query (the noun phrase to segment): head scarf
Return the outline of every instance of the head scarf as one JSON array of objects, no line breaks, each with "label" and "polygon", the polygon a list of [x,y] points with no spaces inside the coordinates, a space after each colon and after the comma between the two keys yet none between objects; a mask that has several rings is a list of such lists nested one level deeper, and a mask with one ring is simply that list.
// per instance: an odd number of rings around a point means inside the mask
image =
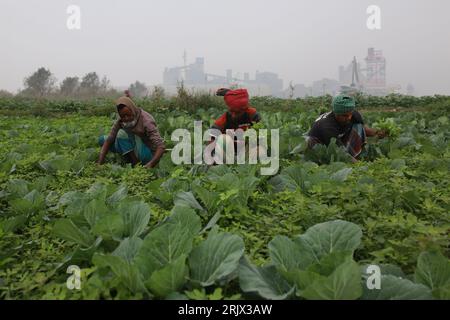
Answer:
[{"label": "head scarf", "polygon": [[248,93],[246,89],[239,89],[235,90],[231,90],[227,91],[224,97],[225,102],[230,112],[239,112],[247,110],[249,106],[249,97]]},{"label": "head scarf", "polygon": [[332,104],[333,113],[338,115],[347,113],[355,110],[356,105],[355,100],[351,97],[347,95],[338,95],[333,99]]},{"label": "head scarf", "polygon": [[141,109],[137,107],[131,99],[132,98],[130,98],[126,96],[121,96],[116,102],[117,110],[119,110],[118,106],[120,105],[124,105],[130,109],[130,110],[133,114],[133,126],[131,127],[134,127],[139,120],[141,113]]}]

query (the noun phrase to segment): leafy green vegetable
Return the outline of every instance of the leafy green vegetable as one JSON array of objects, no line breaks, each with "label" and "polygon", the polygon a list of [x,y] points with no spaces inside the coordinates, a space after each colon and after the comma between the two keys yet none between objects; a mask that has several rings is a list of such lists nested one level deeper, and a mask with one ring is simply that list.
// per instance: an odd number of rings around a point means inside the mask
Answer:
[{"label": "leafy green vegetable", "polygon": [[195,248],[193,250],[189,258],[189,264],[191,272],[191,280],[205,286],[209,286],[233,273],[237,269],[240,259],[244,252],[244,243],[240,237],[226,233],[219,233],[211,235],[203,242]]},{"label": "leafy green vegetable", "polygon": [[142,234],[145,230],[147,226],[150,219],[150,211],[149,206],[145,203],[141,201],[137,202],[129,202],[125,201],[121,202],[117,209],[121,214],[123,220],[124,230],[124,235],[129,237],[138,236]]},{"label": "leafy green vegetable", "polygon": [[321,276],[310,284],[304,290],[300,291],[300,296],[301,296],[307,299],[320,300],[326,299],[337,300],[349,300],[358,299],[362,294],[361,277],[358,265],[353,261],[347,261],[338,267],[330,276],[326,277]]},{"label": "leafy green vegetable", "polygon": [[[193,211],[179,209],[172,215],[172,219],[153,230],[145,237],[142,245],[136,257],[136,263],[144,277],[144,279],[148,279],[154,271],[164,268],[167,264],[171,264],[182,255],[188,255],[192,249],[193,240],[196,233],[201,229],[200,222]],[[185,224],[184,221],[190,221]]]},{"label": "leafy green vegetable", "polygon": [[239,273],[240,287],[245,292],[255,292],[264,299],[277,300],[282,300],[287,298],[293,294],[295,288],[288,283],[277,271],[275,266],[271,266],[257,267],[249,263],[246,259],[243,258],[239,266]]},{"label": "leafy green vegetable", "polygon": [[362,234],[361,228],[356,225],[356,224],[340,220],[336,220],[318,224],[310,228],[303,234],[295,238],[294,240],[300,247],[305,258],[317,262],[323,257],[331,253],[341,251],[348,251],[353,252],[360,245]]},{"label": "leafy green vegetable", "polygon": [[[97,166],[98,135],[108,133],[113,122],[109,115],[114,101],[106,99],[90,101],[50,101],[19,98],[0,98],[0,275],[0,299],[150,299],[154,298],[189,299],[242,299],[259,297],[270,299],[400,299],[450,299],[447,271],[450,243],[448,232],[450,207],[449,170],[450,146],[449,142],[448,97],[410,97],[393,95],[388,97],[357,96],[357,101],[365,122],[379,124],[391,133],[386,139],[370,138],[360,161],[350,164],[345,150],[335,144],[307,151],[304,136],[320,112],[328,108],[331,97],[284,100],[258,97],[251,100],[262,116],[259,128],[280,128],[280,174],[272,177],[259,175],[261,165],[173,165],[169,154],[164,155],[156,168],[148,170],[139,165],[134,167],[124,163],[119,155],[109,153],[103,166]],[[153,115],[168,147],[174,147],[169,137],[176,128],[192,128],[193,120],[203,120],[205,130],[223,111],[223,98],[200,96],[190,97],[195,105],[190,112],[179,108],[178,99],[165,98],[156,103],[151,99],[137,100],[138,104]],[[67,290],[64,285],[68,265],[77,265],[83,270],[82,290]],[[367,264],[377,264],[381,270],[381,290],[367,290]],[[35,115],[43,110],[48,113],[37,121]],[[355,262],[360,270],[358,286],[356,281]],[[247,265],[243,263],[244,242]]]},{"label": "leafy green vegetable", "polygon": [[161,297],[165,297],[172,293],[177,291],[182,288],[186,280],[187,267],[186,264],[186,255],[181,255],[176,259],[162,268],[152,273],[151,277],[146,281],[146,285],[156,296]]},{"label": "leafy green vegetable", "polygon": [[427,300],[432,299],[432,297],[430,289],[423,285],[414,283],[406,279],[399,278],[392,275],[381,275],[381,289],[376,289],[369,290],[366,286],[364,289],[364,293],[361,299],[368,300]]},{"label": "leafy green vegetable", "polygon": [[445,298],[441,295],[447,295],[450,284],[450,260],[442,255],[440,252],[432,251],[434,252],[422,252],[418,259],[417,268],[415,272],[415,281],[425,285],[433,291],[433,295],[437,298]]},{"label": "leafy green vegetable", "polygon": [[61,238],[78,244],[84,247],[88,247],[92,245],[95,239],[87,232],[77,227],[71,220],[67,219],[61,219],[56,222],[53,231],[55,235]]}]

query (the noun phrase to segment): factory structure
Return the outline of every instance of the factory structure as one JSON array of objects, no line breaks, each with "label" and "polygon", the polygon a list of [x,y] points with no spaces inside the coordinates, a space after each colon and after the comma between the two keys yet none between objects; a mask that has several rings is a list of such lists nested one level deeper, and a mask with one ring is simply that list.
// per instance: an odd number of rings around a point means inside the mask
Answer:
[{"label": "factory structure", "polygon": [[[289,83],[287,88],[283,88],[283,80],[279,78],[278,74],[271,72],[256,72],[252,79],[249,73],[245,73],[241,76],[229,69],[222,75],[208,73],[205,68],[205,58],[197,57],[193,63],[188,64],[185,51],[183,57],[184,62],[182,66],[166,67],[163,73],[163,89],[169,94],[176,94],[178,87],[182,84],[186,89],[213,93],[220,87],[246,87],[252,96],[271,96],[289,98],[299,98],[309,96],[320,96],[328,94],[334,96],[340,93],[354,93],[359,92],[371,95],[382,96],[392,93],[398,93],[401,88],[399,85],[388,85],[386,79],[386,59],[381,51],[374,48],[368,48],[367,54],[362,65],[355,57],[347,66],[338,66],[338,79],[325,78],[315,81],[309,85]],[[411,84],[407,89],[408,93],[415,92]]]},{"label": "factory structure", "polygon": [[182,83],[186,88],[198,91],[214,92],[217,88],[224,87],[246,87],[251,95],[262,96],[282,96],[283,90],[283,80],[279,78],[278,74],[270,72],[257,72],[252,80],[249,73],[244,73],[242,78],[237,75],[230,69],[226,70],[225,75],[218,75],[205,72],[205,59],[202,57],[197,57],[193,63],[187,64],[185,52],[183,66],[165,68],[163,75],[163,87],[168,94],[175,94],[177,89]]},{"label": "factory structure", "polygon": [[362,67],[360,63],[358,63],[355,56],[352,62],[347,66],[340,66],[338,71],[339,75],[339,82],[342,92],[348,92],[359,91],[369,95],[382,96],[392,93],[398,92],[401,88],[399,85],[388,85],[386,79],[386,60],[381,50],[376,50],[373,48],[369,48],[366,58],[364,59],[365,63],[365,67]]},{"label": "factory structure", "polygon": [[[339,66],[338,71],[338,80],[326,78],[315,81],[309,86],[302,84],[290,84],[288,88],[284,91],[284,97],[299,98],[309,96],[320,96],[328,94],[334,96],[340,93],[352,94],[359,92],[370,95],[383,96],[392,93],[397,93],[402,88],[397,85],[387,85],[386,76],[386,60],[381,50],[377,50],[369,47],[364,66],[354,57],[352,61],[346,66]],[[411,84],[408,93],[413,92],[414,89]]]}]

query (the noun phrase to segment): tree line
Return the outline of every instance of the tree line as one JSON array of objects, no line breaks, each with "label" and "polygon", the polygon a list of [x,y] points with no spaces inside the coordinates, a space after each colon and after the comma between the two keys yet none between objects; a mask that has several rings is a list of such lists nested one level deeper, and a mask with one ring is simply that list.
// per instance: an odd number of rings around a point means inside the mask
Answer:
[{"label": "tree line", "polygon": [[[105,97],[116,97],[124,93],[112,87],[111,82],[106,76],[101,77],[95,72],[89,72],[82,77],[74,76],[66,77],[59,84],[51,71],[45,67],[41,67],[23,80],[24,88],[16,94],[20,96],[33,97],[45,97],[80,98]],[[128,90],[133,97],[138,97],[142,98],[150,95],[156,92],[159,95],[164,94],[163,89],[156,86],[151,94],[144,82],[136,81],[128,86]],[[12,96],[13,94],[4,90],[0,90],[0,96]]]}]

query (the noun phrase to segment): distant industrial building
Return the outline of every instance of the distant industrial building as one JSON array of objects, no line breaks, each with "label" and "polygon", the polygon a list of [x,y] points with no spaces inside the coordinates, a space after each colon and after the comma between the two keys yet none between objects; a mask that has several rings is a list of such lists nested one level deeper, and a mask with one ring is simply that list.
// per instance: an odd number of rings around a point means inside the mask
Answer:
[{"label": "distant industrial building", "polygon": [[366,64],[366,80],[364,85],[365,89],[368,93],[377,94],[381,94],[386,91],[386,59],[384,58],[381,50],[376,50],[373,48],[369,48],[367,57],[365,58]]},{"label": "distant industrial building", "polygon": [[[342,85],[348,85],[352,83],[353,79],[352,80],[354,66],[353,68],[353,61],[346,66],[346,67],[341,65],[340,67],[339,65],[338,75],[339,83]],[[356,65],[358,75],[359,73],[360,79],[363,83],[365,79],[364,73],[363,75],[362,70],[360,63],[357,62]]]},{"label": "distant industrial building", "polygon": [[340,89],[340,83],[336,80],[332,79],[328,79],[323,79],[318,81],[314,81],[312,85],[312,96],[320,96],[328,94],[335,96],[339,91]]},{"label": "distant industrial building", "polygon": [[205,73],[205,61],[203,57],[197,57],[194,63],[190,64],[186,64],[186,56],[185,54],[184,65],[175,67],[165,68],[163,75],[163,88],[169,93],[175,93],[178,86],[182,83],[187,88],[200,91],[209,91],[211,92],[220,87],[229,87],[234,86],[248,88],[250,95],[269,96],[281,96],[283,89],[283,81],[276,73],[268,72],[256,72],[254,79],[250,79],[249,73],[244,73],[243,79],[235,77],[231,69],[226,70],[226,75],[220,75]]},{"label": "distant industrial building", "polygon": [[289,90],[286,96],[284,97],[288,98],[292,93],[292,98],[301,98],[312,94],[311,90],[312,89],[307,87],[303,84],[295,84],[292,89],[292,92],[290,92],[289,93],[290,89],[287,90]]},{"label": "distant industrial building", "polygon": [[[397,85],[387,85],[386,68],[386,61],[382,51],[368,48],[367,55],[364,60],[365,66],[360,65],[355,56],[347,66],[339,66],[338,73],[338,80],[325,78],[314,82],[309,86],[302,84],[291,84],[288,89],[283,89],[283,80],[279,78],[278,74],[270,72],[256,72],[253,80],[247,72],[241,77],[230,69],[225,70],[225,75],[207,73],[205,69],[205,58],[197,57],[193,63],[187,64],[186,51],[184,55],[184,65],[180,66],[165,68],[163,75],[163,87],[168,94],[175,94],[181,83],[188,89],[195,91],[204,91],[213,93],[219,87],[246,87],[252,96],[271,96],[289,98],[296,98],[310,96],[320,96],[328,94],[334,96],[340,92],[349,93],[361,92],[372,95],[384,95],[398,91],[401,87]],[[411,86],[407,91],[412,95],[415,91]]]},{"label": "distant industrial building", "polygon": [[308,87],[303,84],[296,84],[289,88],[284,91],[283,98],[301,98],[305,97],[310,96],[316,97],[326,95],[331,95],[333,96],[339,93],[341,87],[339,81],[332,79],[323,78],[322,80],[314,81],[311,86]]}]

